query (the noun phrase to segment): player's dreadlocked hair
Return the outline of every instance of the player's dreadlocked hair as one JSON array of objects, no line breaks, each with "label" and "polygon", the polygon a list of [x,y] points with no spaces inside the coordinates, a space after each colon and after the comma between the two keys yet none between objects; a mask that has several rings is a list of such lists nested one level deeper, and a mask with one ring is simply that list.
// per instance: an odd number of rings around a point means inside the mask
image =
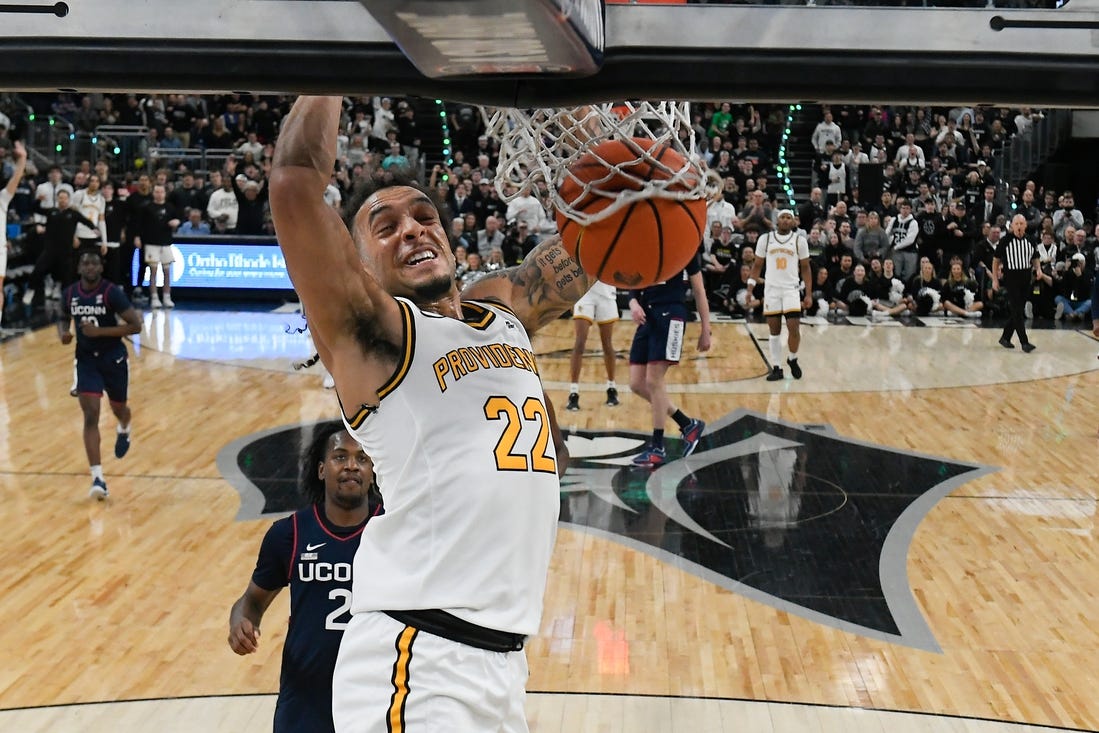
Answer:
[{"label": "player's dreadlocked hair", "polygon": [[324,462],[330,441],[334,434],[344,429],[342,423],[336,419],[317,423],[313,427],[308,441],[303,443],[304,450],[300,464],[301,470],[299,485],[304,496],[311,504],[322,503],[325,499],[325,486],[324,481],[318,477],[318,465]]},{"label": "player's dreadlocked hair", "polygon": [[[340,420],[329,420],[316,423],[313,427],[308,441],[303,443],[304,451],[300,462],[301,468],[299,483],[303,495],[310,504],[324,503],[325,499],[325,483],[318,475],[318,466],[324,462],[333,435],[343,432],[345,428]],[[382,497],[378,489],[375,476],[373,474],[368,478],[364,476],[364,481],[369,480],[367,500],[372,508],[382,504]]]}]

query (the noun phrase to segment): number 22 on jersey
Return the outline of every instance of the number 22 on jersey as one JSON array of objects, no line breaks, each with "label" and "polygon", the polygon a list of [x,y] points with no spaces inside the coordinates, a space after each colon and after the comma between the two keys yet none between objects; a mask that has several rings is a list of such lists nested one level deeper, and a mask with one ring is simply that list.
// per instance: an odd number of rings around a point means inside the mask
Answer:
[{"label": "number 22 on jersey", "polygon": [[[507,397],[498,395],[488,398],[483,410],[487,419],[503,421],[503,431],[494,450],[497,469],[503,471],[528,471],[556,473],[557,469],[555,458],[547,453],[550,443],[550,430],[548,412],[541,400],[529,396],[520,407]],[[519,438],[526,431],[537,431],[529,454],[514,452]]]}]

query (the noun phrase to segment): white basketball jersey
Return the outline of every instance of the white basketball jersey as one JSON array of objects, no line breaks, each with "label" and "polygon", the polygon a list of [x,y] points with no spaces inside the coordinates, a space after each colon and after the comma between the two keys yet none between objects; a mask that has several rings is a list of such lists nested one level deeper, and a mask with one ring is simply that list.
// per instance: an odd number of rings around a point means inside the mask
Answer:
[{"label": "white basketball jersey", "polygon": [[785,235],[781,235],[776,232],[767,232],[758,239],[755,255],[766,258],[765,289],[772,288],[799,290],[800,284],[800,260],[809,258],[808,242],[798,231],[794,230]]},{"label": "white basketball jersey", "polygon": [[[73,194],[71,201],[71,206],[98,226],[101,218],[105,213],[105,199],[101,193],[91,194],[85,189],[81,189]],[[93,230],[82,224],[77,224],[75,233],[78,238],[85,239],[99,239],[100,235],[99,230]]]},{"label": "white basketball jersey", "polygon": [[560,491],[555,454],[542,388],[529,338],[517,317],[502,307],[482,302],[463,302],[464,321],[424,312],[408,301],[398,298],[405,329],[402,361],[380,392],[376,411],[363,408],[344,421],[373,460],[386,512],[368,522],[354,562],[352,612],[399,610],[443,609],[466,621],[497,630],[530,635],[539,629],[546,576],[556,534]]}]

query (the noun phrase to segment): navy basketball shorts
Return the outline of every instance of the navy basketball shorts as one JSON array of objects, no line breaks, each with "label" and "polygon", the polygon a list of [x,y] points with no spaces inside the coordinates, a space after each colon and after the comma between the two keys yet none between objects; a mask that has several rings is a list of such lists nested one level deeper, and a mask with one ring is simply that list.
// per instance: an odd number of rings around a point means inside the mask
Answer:
[{"label": "navy basketball shorts", "polygon": [[646,323],[638,327],[631,346],[629,360],[630,364],[644,364],[660,362],[678,363],[681,359],[687,315],[686,305],[676,304],[658,304],[646,309]]},{"label": "navy basketball shorts", "polygon": [[94,352],[79,354],[76,359],[77,389],[78,393],[99,397],[105,393],[112,402],[122,403],[128,400],[128,355],[124,346],[119,349],[112,349],[102,352]]}]

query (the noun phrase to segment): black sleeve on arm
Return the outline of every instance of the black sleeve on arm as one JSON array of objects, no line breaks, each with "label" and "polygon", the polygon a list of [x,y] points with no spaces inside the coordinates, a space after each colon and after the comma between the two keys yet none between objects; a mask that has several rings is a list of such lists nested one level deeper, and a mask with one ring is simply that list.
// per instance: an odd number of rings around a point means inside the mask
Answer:
[{"label": "black sleeve on arm", "polygon": [[269,528],[262,542],[252,580],[256,585],[267,590],[277,590],[287,586],[289,582],[294,549],[294,533],[293,516],[278,520]]}]

